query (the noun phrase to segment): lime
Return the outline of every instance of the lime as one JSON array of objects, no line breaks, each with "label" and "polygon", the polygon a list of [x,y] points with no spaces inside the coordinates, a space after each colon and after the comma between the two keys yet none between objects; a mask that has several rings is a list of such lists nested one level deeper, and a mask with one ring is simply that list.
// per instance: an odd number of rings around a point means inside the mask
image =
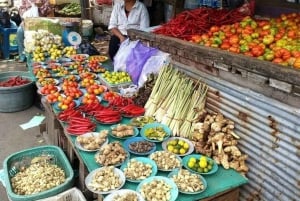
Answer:
[{"label": "lime", "polygon": [[204,168],[204,173],[207,173],[209,171],[208,168]]},{"label": "lime", "polygon": [[197,167],[197,172],[202,173],[204,172],[204,169],[199,167],[198,169]]},{"label": "lime", "polygon": [[182,148],[179,150],[180,155],[181,154],[185,154],[186,152],[186,150]]},{"label": "lime", "polygon": [[213,166],[209,164],[207,167],[208,170],[210,171],[211,170]]},{"label": "lime", "polygon": [[199,165],[201,168],[206,168],[207,166],[207,161],[205,160],[200,160]]},{"label": "lime", "polygon": [[209,165],[213,166],[214,165],[214,161],[212,160],[210,160],[208,161]]},{"label": "lime", "polygon": [[193,168],[195,165],[196,164],[191,161],[188,162],[188,167],[191,168]]}]

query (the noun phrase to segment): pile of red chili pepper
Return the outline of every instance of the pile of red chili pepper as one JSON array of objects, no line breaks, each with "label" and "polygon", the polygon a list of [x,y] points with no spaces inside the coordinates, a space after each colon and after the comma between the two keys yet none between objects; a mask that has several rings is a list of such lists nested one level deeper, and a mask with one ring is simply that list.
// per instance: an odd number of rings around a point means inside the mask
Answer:
[{"label": "pile of red chili pepper", "polygon": [[31,82],[30,80],[23,78],[21,76],[17,76],[15,77],[11,77],[7,80],[5,81],[1,81],[0,83],[0,87],[8,87],[19,86],[27,84]]},{"label": "pile of red chili pepper", "polygon": [[123,107],[134,103],[132,99],[130,98],[119,96],[118,96],[114,98],[109,101],[109,106],[113,108],[118,110]]},{"label": "pile of red chili pepper", "polygon": [[57,115],[57,118],[61,121],[66,122],[73,117],[83,117],[82,113],[76,109],[72,108],[67,108],[69,109],[64,110]]},{"label": "pile of red chili pepper", "polygon": [[89,115],[93,115],[97,112],[102,110],[106,108],[106,107],[99,103],[93,103],[89,104],[85,104],[78,107],[77,109],[82,112]]},{"label": "pile of red chili pepper", "polygon": [[208,32],[211,26],[216,25],[218,26],[228,24],[232,24],[236,22],[241,21],[246,15],[237,9],[231,9],[233,10],[225,9],[217,9],[202,7],[197,9],[185,11],[179,14],[168,22],[160,27],[154,30],[154,33],[160,34],[177,38],[185,40],[190,40],[192,35],[198,34],[202,34]]},{"label": "pile of red chili pepper", "polygon": [[108,124],[112,124],[120,122],[122,118],[120,112],[112,109],[113,108],[105,108],[100,111],[95,112],[94,114],[94,118],[100,123]]},{"label": "pile of red chili pepper", "polygon": [[71,117],[68,122],[68,127],[67,125],[66,131],[70,134],[76,135],[80,135],[85,134],[85,133],[94,131],[96,127],[96,124],[92,122],[89,118],[79,117]]},{"label": "pile of red chili pepper", "polygon": [[142,107],[132,104],[125,106],[121,108],[120,109],[119,111],[121,112],[123,116],[128,117],[135,117],[143,115],[145,113],[145,109]]}]

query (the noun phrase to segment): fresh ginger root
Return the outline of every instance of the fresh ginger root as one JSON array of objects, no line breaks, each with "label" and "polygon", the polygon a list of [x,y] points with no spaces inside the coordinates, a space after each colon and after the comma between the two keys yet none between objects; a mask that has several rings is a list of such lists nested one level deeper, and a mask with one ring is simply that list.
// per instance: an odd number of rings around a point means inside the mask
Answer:
[{"label": "fresh ginger root", "polygon": [[[241,153],[241,152],[237,146],[239,141],[237,140],[241,138],[233,131],[235,127],[234,122],[224,117],[223,114],[219,113],[211,114],[213,113],[202,113],[201,116],[202,121],[193,124],[194,128],[192,138],[195,148],[196,152],[213,158],[217,163],[222,165],[226,169],[232,168],[243,174],[247,173],[249,169],[246,164],[247,155]],[[205,118],[202,114],[206,114]]]}]

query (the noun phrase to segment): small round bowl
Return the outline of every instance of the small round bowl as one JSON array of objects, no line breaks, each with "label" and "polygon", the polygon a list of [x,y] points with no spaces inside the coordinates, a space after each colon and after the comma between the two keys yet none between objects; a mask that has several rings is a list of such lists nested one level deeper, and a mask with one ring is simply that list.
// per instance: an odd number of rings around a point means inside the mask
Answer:
[{"label": "small round bowl", "polygon": [[150,177],[144,180],[138,185],[136,191],[140,193],[141,193],[141,189],[143,185],[147,185],[147,183],[149,183],[155,180],[162,180],[170,186],[171,186],[171,193],[170,191],[171,196],[169,200],[170,201],[176,201],[177,198],[179,193],[178,188],[174,181],[166,177],[162,176],[153,176],[155,177]]},{"label": "small round bowl", "polygon": [[153,145],[152,149],[146,152],[136,152],[130,149],[129,147],[131,143],[146,141],[144,138],[140,137],[131,137],[133,138],[128,138],[128,139],[124,141],[124,146],[127,151],[133,154],[143,156],[149,155],[154,152],[156,151],[156,145],[154,142]]},{"label": "small round bowl", "polygon": [[172,151],[168,150],[168,143],[173,141],[174,140],[178,140],[178,141],[180,140],[186,142],[189,146],[189,148],[186,153],[182,154],[179,153],[174,153],[176,154],[180,156],[185,156],[191,154],[194,150],[194,144],[189,140],[185,138],[179,137],[172,137],[166,140],[162,143],[162,149],[166,151],[169,151],[173,153]]},{"label": "small round bowl", "polygon": [[203,155],[197,154],[193,154],[185,156],[182,160],[183,166],[190,171],[197,174],[206,175],[210,175],[216,173],[218,169],[218,166],[216,162],[212,159],[208,157],[205,157],[209,160],[212,160],[213,161],[213,165],[212,169],[208,172],[204,173],[206,172],[200,172],[196,171],[189,167],[188,168],[188,163],[190,159],[190,158],[194,157],[192,158],[201,159],[199,158]]},{"label": "small round bowl", "polygon": [[[122,165],[120,169],[124,172],[125,168],[129,167],[128,166],[128,164],[131,160],[135,160],[141,162],[145,164],[148,164],[152,166],[152,173],[146,178],[151,177],[156,175],[158,170],[157,167],[156,163],[152,160],[148,158],[144,157],[135,157],[137,158],[133,158],[129,160],[125,163]],[[126,178],[127,181],[134,182],[134,183],[138,183],[144,180],[142,179],[138,180],[134,180],[132,179]],[[124,176],[126,177],[126,175]]]},{"label": "small round bowl", "polygon": [[[180,193],[187,194],[199,194],[205,191],[207,187],[207,183],[205,179],[201,175],[197,174],[198,177],[201,181],[204,187],[203,189],[198,191],[192,192],[184,191],[179,188],[178,188]],[[168,178],[172,179],[173,181],[172,177],[175,175],[178,175],[179,171],[179,169],[176,169],[174,170],[168,174]],[[176,183],[175,180],[174,182]]]},{"label": "small round bowl", "polygon": [[[167,126],[163,124],[155,122],[155,123],[146,124],[145,127],[144,125],[140,132],[142,137],[146,140],[148,141],[155,142],[161,142],[167,139],[171,136],[172,132],[170,128]],[[166,134],[162,139],[154,138],[150,138],[145,135],[145,133],[148,129],[153,128],[159,128],[157,127],[162,127],[164,131]]]},{"label": "small round bowl", "polygon": [[121,188],[124,186],[126,179],[124,174],[120,169],[116,168],[114,168],[114,173],[119,175],[119,178],[121,182],[121,185],[115,189],[107,191],[98,191],[93,189],[90,185],[93,180],[93,178],[97,172],[104,168],[108,168],[106,167],[100,167],[102,168],[98,168],[89,173],[85,179],[85,184],[88,189],[92,192],[96,194],[108,194]]}]

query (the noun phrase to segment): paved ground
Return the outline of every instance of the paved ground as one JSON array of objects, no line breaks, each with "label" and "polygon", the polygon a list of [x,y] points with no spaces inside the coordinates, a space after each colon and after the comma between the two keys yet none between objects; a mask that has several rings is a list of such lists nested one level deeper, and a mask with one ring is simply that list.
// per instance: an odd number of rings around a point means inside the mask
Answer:
[{"label": "paved ground", "polygon": [[[28,122],[31,118],[37,114],[43,114],[42,110],[35,106],[32,107],[24,111],[12,113],[0,113],[0,160],[3,164],[4,159],[11,154],[21,150],[30,148],[36,146],[40,146],[46,144],[45,139],[40,134],[39,127],[35,127],[27,130],[24,130],[18,125]],[[24,63],[21,64],[13,61],[14,60],[0,60],[0,72],[13,71],[26,71],[26,67]],[[5,188],[0,184],[0,201],[8,201]],[[0,169],[2,169],[1,165]],[[1,99],[1,93],[0,96]]]}]

